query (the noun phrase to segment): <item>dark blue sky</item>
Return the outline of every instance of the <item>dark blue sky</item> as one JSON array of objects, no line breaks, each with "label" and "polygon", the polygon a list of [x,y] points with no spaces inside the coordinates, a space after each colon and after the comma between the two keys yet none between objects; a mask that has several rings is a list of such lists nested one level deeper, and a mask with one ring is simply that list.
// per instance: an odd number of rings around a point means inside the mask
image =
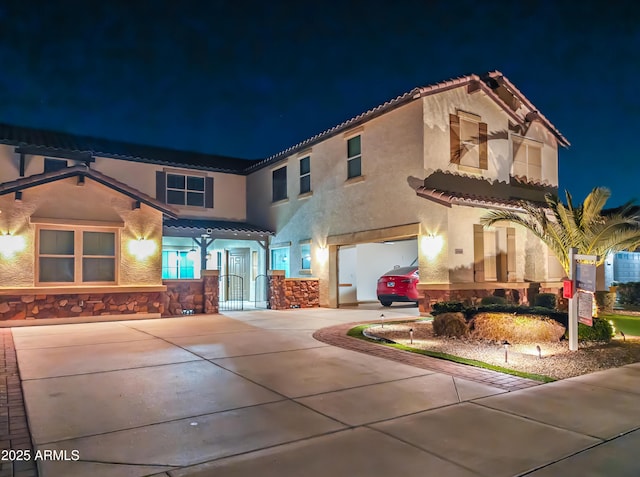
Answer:
[{"label": "dark blue sky", "polygon": [[249,158],[266,157],[409,90],[452,77],[497,69],[503,72],[573,144],[560,152],[560,185],[581,200],[594,186],[608,186],[614,191],[609,206],[639,197],[640,157],[635,141],[640,125],[640,8],[630,1],[593,2],[589,1],[353,1],[272,2],[248,1],[49,1],[9,0],[0,3],[0,122],[10,123],[133,142]]}]

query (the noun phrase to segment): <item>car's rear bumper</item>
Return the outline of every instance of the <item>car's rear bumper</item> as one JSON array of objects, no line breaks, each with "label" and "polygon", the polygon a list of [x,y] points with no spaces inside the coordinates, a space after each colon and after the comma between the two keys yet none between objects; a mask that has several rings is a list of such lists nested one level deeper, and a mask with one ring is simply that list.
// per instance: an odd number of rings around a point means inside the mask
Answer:
[{"label": "car's rear bumper", "polygon": [[413,299],[407,296],[402,295],[388,294],[378,294],[377,296],[379,301],[398,302],[418,302],[418,299]]}]

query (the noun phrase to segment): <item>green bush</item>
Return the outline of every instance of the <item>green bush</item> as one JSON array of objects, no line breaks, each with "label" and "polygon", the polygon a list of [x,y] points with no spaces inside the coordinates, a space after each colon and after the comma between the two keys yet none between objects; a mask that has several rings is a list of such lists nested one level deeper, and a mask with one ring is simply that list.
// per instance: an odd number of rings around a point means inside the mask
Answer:
[{"label": "green bush", "polygon": [[481,306],[487,305],[500,304],[507,304],[507,300],[505,297],[499,296],[487,296],[482,298],[480,302]]},{"label": "green bush", "polygon": [[463,303],[459,301],[446,301],[444,302],[438,302],[433,304],[432,308],[431,315],[435,317],[436,315],[444,313],[451,313],[462,312],[466,309]]},{"label": "green bush", "polygon": [[616,299],[616,293],[607,291],[596,291],[595,296],[598,312],[599,314],[603,312],[612,313]]},{"label": "green bush", "polygon": [[501,341],[506,340],[512,343],[527,343],[558,342],[565,333],[565,327],[559,323],[543,316],[531,315],[516,315],[500,312],[484,312],[476,315],[473,320],[473,338]]},{"label": "green bush", "polygon": [[625,305],[640,305],[640,282],[630,282],[626,283],[621,283],[617,284],[617,299],[620,304]]},{"label": "green bush", "polygon": [[593,326],[588,326],[578,322],[578,339],[581,341],[598,341],[609,342],[614,334],[612,326],[607,320],[594,318],[593,321]]},{"label": "green bush", "polygon": [[459,312],[440,313],[434,318],[433,323],[434,334],[438,336],[459,337],[466,336],[470,331],[463,314]]},{"label": "green bush", "polygon": [[544,307],[550,309],[556,309],[556,304],[557,298],[555,294],[551,293],[541,293],[536,295],[534,299],[534,306]]}]

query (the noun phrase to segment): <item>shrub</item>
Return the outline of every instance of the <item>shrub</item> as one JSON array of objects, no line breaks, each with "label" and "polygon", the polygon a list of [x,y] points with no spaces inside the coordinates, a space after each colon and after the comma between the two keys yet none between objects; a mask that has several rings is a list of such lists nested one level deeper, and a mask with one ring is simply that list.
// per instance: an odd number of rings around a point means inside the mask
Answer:
[{"label": "shrub", "polygon": [[499,296],[487,296],[482,298],[480,302],[481,306],[487,305],[500,304],[507,304],[507,300],[505,297]]},{"label": "shrub", "polygon": [[617,284],[617,298],[619,303],[625,305],[627,304],[632,305],[640,305],[640,282],[630,282],[626,283],[621,283]]},{"label": "shrub", "polygon": [[484,312],[476,315],[473,320],[473,325],[474,329],[473,334],[474,338],[485,339],[497,341],[507,340],[511,342],[556,342],[560,340],[565,332],[565,327],[559,323],[543,316],[529,315],[514,315],[501,312]]},{"label": "shrub", "polygon": [[616,293],[607,291],[595,291],[595,298],[598,310],[598,314],[605,312],[612,313],[616,299]]},{"label": "shrub", "polygon": [[431,313],[434,317],[439,314],[446,313],[450,313],[463,312],[465,308],[464,304],[459,301],[447,301],[443,302],[438,302],[433,304]]},{"label": "shrub", "polygon": [[440,313],[434,318],[433,323],[434,334],[439,336],[458,337],[466,336],[469,332],[469,329],[463,314],[459,312]]},{"label": "shrub", "polygon": [[613,336],[614,333],[611,325],[607,320],[594,318],[593,321],[593,326],[588,326],[578,322],[578,339],[581,341],[598,341],[609,342]]},{"label": "shrub", "polygon": [[533,307],[518,305],[506,304],[508,305],[490,305],[482,306],[465,310],[468,321],[469,320],[479,313],[488,312],[499,312],[517,315],[536,315],[552,319],[558,322],[566,328],[568,325],[568,315],[566,312],[562,312],[543,307]]},{"label": "shrub", "polygon": [[550,309],[556,309],[556,302],[557,298],[555,294],[551,293],[541,293],[536,295],[534,299],[534,306],[544,307]]}]

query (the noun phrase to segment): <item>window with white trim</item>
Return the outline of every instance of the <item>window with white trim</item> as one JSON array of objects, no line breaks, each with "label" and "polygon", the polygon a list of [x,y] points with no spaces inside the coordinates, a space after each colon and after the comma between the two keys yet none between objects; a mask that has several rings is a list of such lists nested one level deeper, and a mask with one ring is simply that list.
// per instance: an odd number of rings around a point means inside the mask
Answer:
[{"label": "window with white trim", "polygon": [[362,156],[361,151],[361,135],[357,135],[347,140],[347,179],[358,177],[362,175],[361,161]]},{"label": "window with white trim", "polygon": [[89,230],[82,228],[50,228],[40,227],[38,231],[38,244],[36,261],[37,265],[37,282],[44,285],[65,284],[115,284],[117,280],[117,257],[118,249],[117,245],[118,231],[101,229],[97,230]]},{"label": "window with white trim", "polygon": [[310,156],[306,156],[301,158],[299,162],[300,168],[300,194],[308,193],[311,191]]},{"label": "window with white trim", "polygon": [[301,263],[301,271],[310,271],[312,266],[311,253],[311,244],[310,240],[308,241],[304,241],[300,243]]},{"label": "window with white trim", "polygon": [[277,248],[271,249],[271,259],[270,268],[273,270],[284,270],[287,278],[290,276],[289,257],[290,247],[281,247]]},{"label": "window with white trim", "polygon": [[530,180],[542,181],[542,143],[537,142],[523,137],[512,136],[513,160],[513,167],[512,176],[525,177]]}]

